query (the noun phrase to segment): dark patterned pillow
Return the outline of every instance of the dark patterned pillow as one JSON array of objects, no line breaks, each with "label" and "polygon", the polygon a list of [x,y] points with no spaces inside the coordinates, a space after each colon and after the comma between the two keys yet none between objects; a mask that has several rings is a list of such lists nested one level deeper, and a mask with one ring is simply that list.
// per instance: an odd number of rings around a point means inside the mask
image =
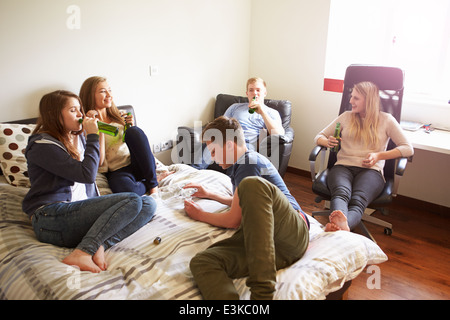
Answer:
[{"label": "dark patterned pillow", "polygon": [[30,136],[36,125],[34,124],[10,124],[0,123],[0,167],[7,181],[12,185],[17,186],[30,187],[30,183],[28,175],[27,162],[24,154],[28,141],[28,137]]}]

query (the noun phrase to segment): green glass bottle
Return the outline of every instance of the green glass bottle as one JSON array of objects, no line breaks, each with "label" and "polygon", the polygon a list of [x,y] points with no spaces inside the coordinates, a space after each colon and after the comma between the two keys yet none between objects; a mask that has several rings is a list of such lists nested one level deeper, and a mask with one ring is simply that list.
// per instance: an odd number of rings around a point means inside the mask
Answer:
[{"label": "green glass bottle", "polygon": [[[253,108],[249,108],[248,112],[251,114],[255,113],[255,109]],[[252,101],[254,101],[252,102],[256,101],[256,96],[254,96]]]},{"label": "green glass bottle", "polygon": [[[113,136],[117,136],[118,132],[119,132],[119,128],[113,125],[109,124],[99,121],[97,121],[97,125],[99,130],[99,132]],[[79,119],[79,123],[83,123],[83,119]]]},{"label": "green glass bottle", "polygon": [[[335,134],[334,132],[334,137],[339,140],[340,139],[340,135],[341,127],[339,121],[337,124],[336,122]],[[339,148],[339,144],[337,145],[333,148],[332,147],[332,151],[337,152],[338,152]]]},{"label": "green glass bottle", "polygon": [[[124,128],[122,139],[123,142],[125,142],[125,134],[127,129],[132,126],[130,123],[125,123]],[[127,116],[131,116],[132,114],[133,113],[129,112],[128,111]]]}]

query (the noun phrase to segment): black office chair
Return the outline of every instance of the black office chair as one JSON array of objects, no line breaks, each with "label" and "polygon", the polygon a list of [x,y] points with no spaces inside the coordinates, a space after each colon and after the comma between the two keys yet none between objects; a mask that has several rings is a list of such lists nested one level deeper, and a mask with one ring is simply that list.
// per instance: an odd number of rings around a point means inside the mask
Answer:
[{"label": "black office chair", "polygon": [[[281,100],[265,99],[264,102],[267,106],[278,111],[280,115],[285,132],[285,135],[269,135],[262,140],[259,146],[259,152],[268,157],[278,170],[281,177],[283,177],[287,170],[288,164],[292,151],[294,136],[294,129],[290,126],[292,109],[292,105],[290,101],[286,100]],[[197,164],[202,164],[203,159],[202,155],[206,145],[200,138],[202,128],[198,128],[197,132],[191,127],[182,126],[178,128],[176,151],[177,159],[178,163],[183,163],[191,165],[198,168]],[[225,94],[219,94],[216,99],[214,117],[214,119],[224,114],[229,107],[235,103],[248,103],[248,98],[244,97]],[[213,163],[208,165],[208,169],[223,171],[217,164]]]},{"label": "black office chair", "polygon": [[[393,115],[396,120],[400,122],[403,93],[404,72],[399,68],[365,65],[352,65],[347,68],[344,80],[344,87],[339,114],[351,110],[350,99],[353,86],[358,83],[364,81],[369,81],[375,83],[380,90],[381,106],[381,111],[387,112]],[[384,170],[384,176],[386,181],[384,189],[377,198],[368,207],[375,208],[386,214],[384,207],[392,202],[393,199],[396,195],[399,179],[403,175],[407,162],[407,157],[398,159],[386,160]],[[327,186],[327,175],[330,169],[337,160],[335,152],[328,152],[328,163],[326,168],[316,174],[316,160],[320,154],[322,157],[322,167],[324,167],[327,148],[319,146],[316,146],[312,151],[309,157],[311,171],[311,175],[313,182],[312,189],[314,193],[318,195],[315,202],[319,203],[323,200],[330,200],[330,193]],[[362,221],[370,222],[384,227],[385,234],[392,235],[392,224],[364,213],[361,222],[359,226],[365,235],[376,242]],[[330,214],[330,210],[324,211],[312,212],[313,216]],[[387,150],[394,148],[395,144],[390,140]]]}]

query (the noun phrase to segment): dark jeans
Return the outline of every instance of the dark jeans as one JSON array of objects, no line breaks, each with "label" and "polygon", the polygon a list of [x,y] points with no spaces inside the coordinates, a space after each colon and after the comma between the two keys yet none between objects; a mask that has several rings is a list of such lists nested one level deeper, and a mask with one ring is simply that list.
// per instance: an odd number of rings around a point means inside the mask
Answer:
[{"label": "dark jeans", "polygon": [[143,131],[139,128],[134,126],[127,129],[125,136],[125,142],[129,149],[131,157],[131,164],[128,166],[115,171],[111,171],[106,174],[110,188],[114,193],[127,192],[134,192],[139,195],[143,195],[152,188],[158,186],[156,171],[156,162],[151,150],[147,137]]},{"label": "dark jeans", "polygon": [[384,178],[380,172],[372,169],[339,165],[335,165],[330,171],[327,178],[327,184],[331,194],[330,208],[332,211],[339,210],[343,212],[347,217],[349,226],[352,231],[360,222],[365,209],[382,191],[385,183]]},{"label": "dark jeans", "polygon": [[139,229],[151,220],[156,210],[156,201],[151,197],[147,196],[141,197],[134,193],[120,193],[107,195],[74,202],[61,202],[48,205],[37,209],[32,217],[32,225],[38,240],[42,242],[49,243],[62,247],[77,248],[89,254],[94,255],[100,246],[104,246],[105,250],[124,239]]}]

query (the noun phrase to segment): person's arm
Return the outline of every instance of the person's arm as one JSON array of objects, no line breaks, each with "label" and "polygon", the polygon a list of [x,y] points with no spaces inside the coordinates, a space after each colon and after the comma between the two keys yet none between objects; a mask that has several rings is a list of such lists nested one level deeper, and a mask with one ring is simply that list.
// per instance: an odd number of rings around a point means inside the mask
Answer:
[{"label": "person's arm", "polygon": [[395,148],[388,151],[369,153],[367,156],[363,161],[362,165],[365,167],[369,168],[376,164],[378,161],[385,160],[400,158],[402,155],[400,151]]},{"label": "person's arm", "polygon": [[204,198],[214,200],[219,202],[228,206],[231,206],[232,201],[233,197],[229,195],[215,193],[209,191],[201,185],[199,184],[190,183],[186,185],[182,188],[195,188],[198,190],[193,194],[192,195],[193,197]]},{"label": "person's arm", "polygon": [[395,119],[389,114],[386,121],[387,134],[392,141],[396,144],[396,148],[386,151],[370,153],[367,156],[363,161],[363,167],[371,167],[379,161],[384,160],[396,159],[402,157],[408,157],[413,155],[414,151],[413,147],[404,134],[403,130]]},{"label": "person's arm", "polygon": [[47,142],[35,142],[34,144],[27,153],[27,155],[35,164],[51,173],[55,175],[71,181],[75,181],[81,183],[94,183],[97,174],[99,157],[98,134],[88,134],[85,155],[83,161],[79,161],[71,157],[67,151],[55,143]]},{"label": "person's arm", "polygon": [[261,112],[259,112],[263,119],[267,129],[270,135],[274,135],[275,134],[280,135],[284,135],[285,131],[283,127],[281,122],[273,119],[265,112],[264,112],[262,108],[257,108],[261,110]]},{"label": "person's arm", "polygon": [[239,227],[241,222],[242,214],[241,208],[239,205],[239,199],[237,189],[232,199],[231,207],[228,211],[219,213],[212,213],[204,211],[194,202],[190,200],[185,200],[185,210],[189,217],[195,220],[204,222],[218,227],[235,229]]},{"label": "person's arm", "polygon": [[[99,167],[101,167],[104,163],[106,157],[105,152],[106,148],[105,143],[105,138],[104,133],[99,132],[99,138],[100,154]],[[86,117],[93,118],[97,118],[101,120],[99,121],[102,121],[101,116],[99,112],[95,110],[90,110],[86,113]]]},{"label": "person's arm", "polygon": [[336,123],[340,121],[339,117],[334,120],[326,127],[323,130],[317,134],[314,140],[317,145],[322,146],[328,148],[333,148],[339,144],[339,140],[334,137],[334,133],[336,125]]}]

